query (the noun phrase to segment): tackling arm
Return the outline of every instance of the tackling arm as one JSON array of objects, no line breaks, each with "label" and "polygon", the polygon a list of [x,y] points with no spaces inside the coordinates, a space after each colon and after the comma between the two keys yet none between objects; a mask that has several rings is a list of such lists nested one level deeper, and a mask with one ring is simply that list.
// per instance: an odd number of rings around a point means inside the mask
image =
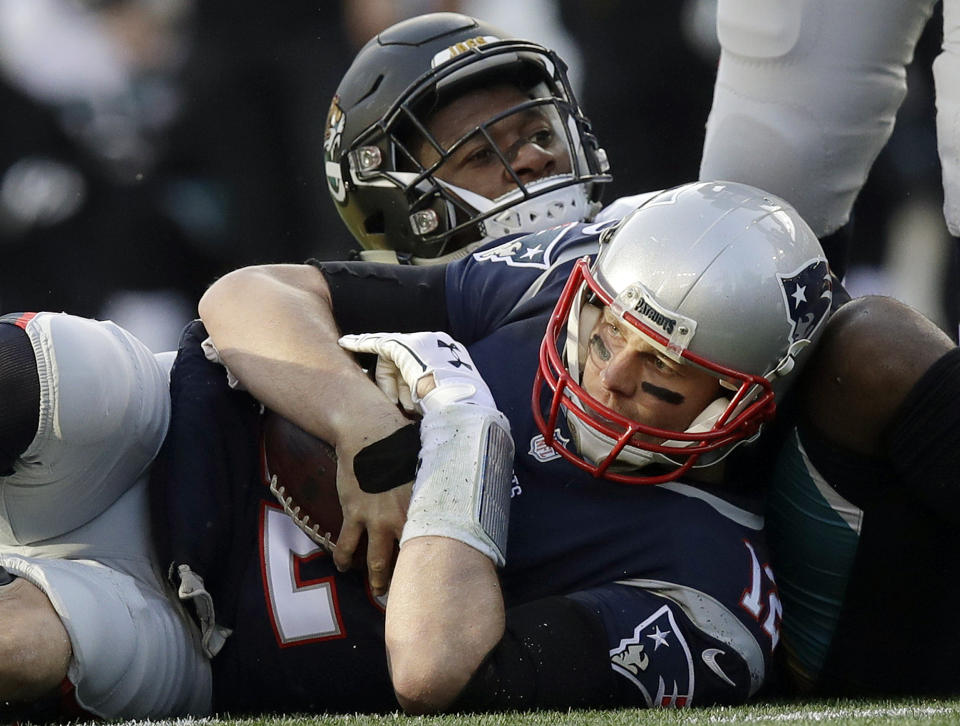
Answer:
[{"label": "tackling arm", "polygon": [[333,315],[329,289],[320,270],[310,265],[275,265],[237,269],[214,283],[200,300],[198,311],[225,364],[261,403],[296,422],[309,432],[336,445],[339,453],[354,453],[409,423],[398,409],[387,400],[354,361],[336,344],[339,334]]}]

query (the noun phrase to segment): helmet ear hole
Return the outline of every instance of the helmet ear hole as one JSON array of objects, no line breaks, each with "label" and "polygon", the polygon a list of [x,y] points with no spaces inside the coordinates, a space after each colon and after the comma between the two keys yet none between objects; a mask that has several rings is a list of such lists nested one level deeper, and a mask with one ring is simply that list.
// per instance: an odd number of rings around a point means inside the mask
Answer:
[{"label": "helmet ear hole", "polygon": [[369,235],[379,235],[385,233],[384,216],[381,210],[378,212],[365,218],[364,221],[364,231]]},{"label": "helmet ear hole", "polygon": [[374,80],[369,90],[360,97],[356,102],[357,106],[365,100],[376,93],[384,79],[384,74],[379,74]]}]

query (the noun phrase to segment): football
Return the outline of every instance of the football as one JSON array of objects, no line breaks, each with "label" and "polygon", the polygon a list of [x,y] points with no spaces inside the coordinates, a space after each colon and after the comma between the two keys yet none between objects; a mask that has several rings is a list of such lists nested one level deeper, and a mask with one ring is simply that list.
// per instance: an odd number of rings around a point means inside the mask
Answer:
[{"label": "football", "polygon": [[311,539],[328,550],[333,551],[343,520],[337,489],[337,460],[334,448],[326,442],[306,432],[285,418],[267,409],[262,418],[262,438],[267,483],[284,510]]}]

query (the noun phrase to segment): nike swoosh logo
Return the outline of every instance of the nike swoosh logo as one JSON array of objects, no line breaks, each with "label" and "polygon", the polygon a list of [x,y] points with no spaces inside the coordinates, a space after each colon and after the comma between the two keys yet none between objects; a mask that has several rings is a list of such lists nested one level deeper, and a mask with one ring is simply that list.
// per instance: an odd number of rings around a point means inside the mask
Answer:
[{"label": "nike swoosh logo", "polygon": [[703,651],[701,655],[703,661],[710,670],[722,680],[730,685],[735,687],[736,685],[724,672],[716,660],[717,655],[725,654],[725,651],[714,648],[710,648]]}]

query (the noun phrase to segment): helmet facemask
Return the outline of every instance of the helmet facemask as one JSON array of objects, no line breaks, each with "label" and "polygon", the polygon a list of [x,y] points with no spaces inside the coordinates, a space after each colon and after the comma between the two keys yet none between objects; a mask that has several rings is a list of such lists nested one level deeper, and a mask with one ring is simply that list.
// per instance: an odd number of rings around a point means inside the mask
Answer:
[{"label": "helmet facemask", "polygon": [[[614,296],[599,283],[585,258],[577,262],[552,315],[540,350],[540,366],[534,386],[534,416],[545,440],[565,458],[594,475],[625,483],[655,484],[677,478],[693,468],[714,465],[737,445],[756,436],[762,423],[772,418],[775,407],[771,383],[764,377],[733,370],[702,358],[687,349],[696,334],[696,321],[660,307],[652,294],[637,282]],[[718,395],[701,410],[683,431],[660,428],[627,417],[601,403],[583,388],[583,373],[591,344],[590,338],[605,305],[626,328],[639,334],[646,343],[678,364],[692,365],[716,377]],[[569,445],[555,435],[561,414],[571,437]],[[643,473],[639,470],[656,463],[669,470]],[[637,308],[644,310],[643,316],[637,314]]]}]

